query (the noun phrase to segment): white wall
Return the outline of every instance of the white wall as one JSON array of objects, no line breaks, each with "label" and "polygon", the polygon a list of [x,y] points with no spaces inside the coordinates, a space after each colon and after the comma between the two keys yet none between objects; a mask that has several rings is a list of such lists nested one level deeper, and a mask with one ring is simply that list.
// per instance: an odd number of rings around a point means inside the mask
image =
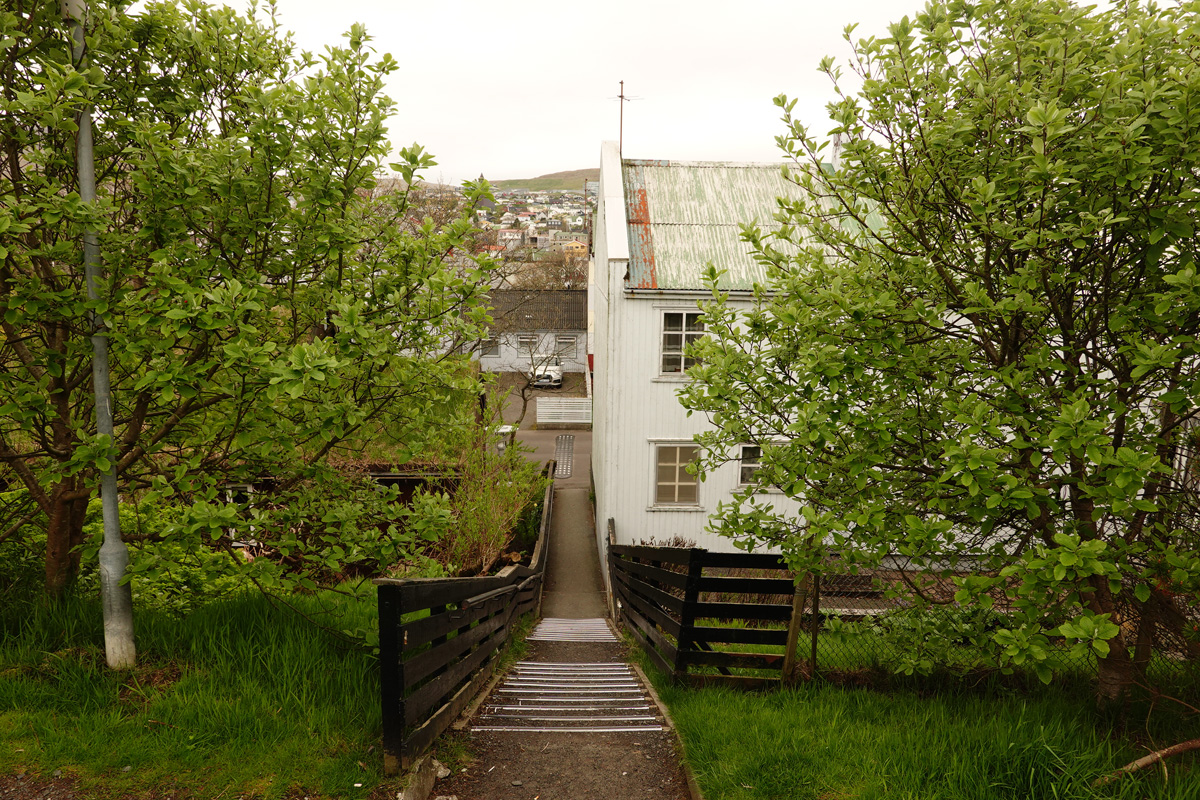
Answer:
[{"label": "white wall", "polygon": [[[547,331],[546,330],[498,334],[499,354],[494,356],[478,355],[481,370],[496,372],[518,372],[529,373],[538,363],[533,356],[552,353],[560,355],[563,373],[583,373],[587,368],[588,337],[586,331]],[[574,354],[570,355],[565,347],[560,349],[557,344],[557,336],[571,336],[575,338]],[[532,351],[520,344],[519,337],[525,335],[538,337],[538,343]]]},{"label": "white wall", "polygon": [[[688,416],[675,394],[686,382],[686,376],[661,374],[662,317],[665,311],[695,311],[703,292],[627,292],[624,285],[629,256],[620,162],[615,143],[606,143],[601,160],[601,195],[597,210],[592,296],[594,323],[593,471],[597,497],[596,523],[599,549],[603,558],[609,517],[614,519],[618,544],[633,544],[652,539],[659,543],[679,536],[709,550],[735,552],[732,540],[707,532],[708,519],[721,501],[729,500],[739,481],[739,464],[733,461],[713,471],[699,486],[696,506],[655,506],[656,446],[660,444],[693,445],[693,435],[711,428],[705,416]],[[759,498],[796,513],[799,505],[778,494]]]}]

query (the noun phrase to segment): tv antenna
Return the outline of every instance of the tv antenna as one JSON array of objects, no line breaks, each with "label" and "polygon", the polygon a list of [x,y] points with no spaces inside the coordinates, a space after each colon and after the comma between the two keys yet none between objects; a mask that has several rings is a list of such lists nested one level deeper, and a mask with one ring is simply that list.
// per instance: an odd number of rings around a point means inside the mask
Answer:
[{"label": "tv antenna", "polygon": [[624,80],[620,81],[620,92],[618,97],[609,99],[618,99],[620,103],[619,138],[619,152],[623,153],[623,116],[624,104],[633,100],[640,100],[640,97],[627,97],[624,93]]}]

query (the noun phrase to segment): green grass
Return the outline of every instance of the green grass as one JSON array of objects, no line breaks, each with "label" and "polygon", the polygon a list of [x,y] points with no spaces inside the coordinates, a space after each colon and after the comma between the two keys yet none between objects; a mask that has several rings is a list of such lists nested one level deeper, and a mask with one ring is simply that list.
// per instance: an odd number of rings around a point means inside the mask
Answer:
[{"label": "green grass", "polygon": [[[298,794],[316,797],[362,797],[383,781],[377,747],[380,729],[378,672],[374,655],[351,647],[287,609],[275,608],[262,595],[244,595],[207,606],[181,620],[164,614],[143,611],[136,618],[139,667],[119,674],[105,669],[98,603],[75,599],[36,608],[19,626],[10,622],[0,649],[0,773],[24,772],[45,776],[57,769],[77,777],[89,797],[115,797],[150,789],[172,789],[200,797],[233,796],[272,798]],[[322,606],[315,598],[298,598],[300,610],[309,615],[336,614],[340,628],[369,627],[376,613],[372,593]]]},{"label": "green grass", "polygon": [[[315,619],[336,630],[370,629],[376,625],[375,592],[365,583],[349,595],[302,596],[289,600],[296,610],[275,606],[261,594],[246,594],[209,604],[183,618],[143,609],[134,612],[139,667],[119,674],[105,668],[99,603],[73,598],[54,605],[27,603],[25,616],[0,615],[0,774],[26,773],[47,778],[57,769],[78,778],[84,797],[118,798],[149,791],[207,798],[348,798],[397,795],[399,781],[382,775],[379,671],[375,656],[304,618]],[[525,655],[525,638],[534,622],[530,615],[517,622],[499,663],[501,670]],[[442,760],[454,765],[466,758],[449,743],[438,750]]]},{"label": "green grass", "polygon": [[1169,779],[1150,769],[1103,789],[1093,789],[1092,781],[1147,752],[1146,745],[1161,747],[1196,734],[1194,723],[1159,712],[1134,740],[1117,736],[1109,724],[1092,712],[1088,695],[1052,688],[1021,695],[996,686],[995,691],[931,691],[930,683],[887,692],[842,688],[819,682],[771,693],[742,693],[721,688],[692,689],[671,685],[660,675],[651,673],[678,726],[687,759],[707,800],[840,800],[844,799],[987,800],[1038,798],[1152,798],[1166,800],[1193,800],[1200,795],[1200,760],[1186,756],[1167,764]]}]

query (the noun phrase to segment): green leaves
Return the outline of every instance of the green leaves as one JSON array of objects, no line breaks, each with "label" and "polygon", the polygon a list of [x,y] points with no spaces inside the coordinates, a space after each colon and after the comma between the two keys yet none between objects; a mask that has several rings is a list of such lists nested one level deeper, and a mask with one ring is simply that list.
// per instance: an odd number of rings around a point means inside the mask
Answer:
[{"label": "green leaves", "polygon": [[737,444],[759,444],[773,483],[803,502],[794,515],[749,510],[751,491],[722,509],[713,527],[745,542],[781,545],[799,563],[836,552],[826,571],[902,556],[947,565],[960,576],[956,602],[1005,606],[1013,616],[985,646],[1001,666],[1031,668],[1048,681],[1050,637],[1068,635],[1097,655],[1121,657],[1113,622],[1127,592],[1145,601],[1157,580],[1196,587],[1197,537],[1177,454],[1196,448],[1190,428],[1200,405],[1200,284],[1194,235],[1200,210],[1200,133],[1187,112],[1200,101],[1200,17],[1192,6],[1161,9],[1130,4],[1103,14],[1052,0],[937,4],[891,28],[889,37],[856,42],[854,95],[838,89],[838,66],[822,61],[837,95],[830,109],[841,148],[836,170],[827,165],[829,146],[792,117],[793,101],[777,97],[786,128],[779,142],[802,196],[780,200],[776,227],[742,231],[770,278],[745,305],[721,293],[718,277],[710,271],[704,363],[680,397],[690,412],[706,414],[720,429],[702,436],[702,466],[715,469]]}]

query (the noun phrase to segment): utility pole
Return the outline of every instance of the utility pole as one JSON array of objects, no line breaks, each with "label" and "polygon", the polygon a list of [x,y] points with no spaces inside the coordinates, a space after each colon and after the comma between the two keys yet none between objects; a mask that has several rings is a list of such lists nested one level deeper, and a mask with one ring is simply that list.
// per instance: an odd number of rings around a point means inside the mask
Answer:
[{"label": "utility pole", "polygon": [[[110,443],[109,468],[101,477],[101,489],[104,541],[99,553],[106,659],[111,669],[127,669],[135,666],[136,654],[133,632],[131,586],[121,583],[128,565],[128,551],[120,533],[116,471],[116,450],[113,444],[113,418],[111,405],[106,324],[94,311],[91,315],[93,357],[93,376],[98,434],[108,437]],[[79,114],[76,153],[76,161],[80,199],[86,204],[96,203],[91,104],[85,104]],[[88,301],[98,301],[102,280],[98,232],[90,227],[83,233],[83,253]],[[86,43],[84,25],[87,14],[86,0],[62,0],[61,8],[64,19],[71,23],[73,44],[72,53],[76,69],[82,69]]]}]

